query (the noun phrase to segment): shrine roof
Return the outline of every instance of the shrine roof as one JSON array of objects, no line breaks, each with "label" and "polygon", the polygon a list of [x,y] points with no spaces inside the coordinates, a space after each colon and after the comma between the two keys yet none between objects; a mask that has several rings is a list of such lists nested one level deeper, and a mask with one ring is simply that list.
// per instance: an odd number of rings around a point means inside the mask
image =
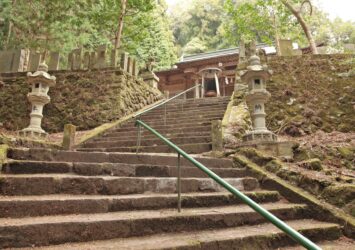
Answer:
[{"label": "shrine roof", "polygon": [[[195,61],[204,60],[217,57],[221,57],[230,55],[239,54],[239,47],[234,47],[236,48],[231,48],[208,52],[197,54],[183,56],[180,61],[179,64],[184,63]],[[269,46],[266,44],[259,44],[255,46],[258,48],[264,48]]]}]

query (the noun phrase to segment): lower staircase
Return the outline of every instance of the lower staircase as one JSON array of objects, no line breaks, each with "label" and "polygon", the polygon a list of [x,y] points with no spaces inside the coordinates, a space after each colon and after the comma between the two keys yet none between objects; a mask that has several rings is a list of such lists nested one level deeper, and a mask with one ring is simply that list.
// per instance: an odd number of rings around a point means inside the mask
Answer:
[{"label": "lower staircase", "polygon": [[[206,175],[185,159],[181,159],[182,175],[182,213],[177,212],[177,157],[154,137],[144,131],[141,150],[145,153],[131,153],[135,148],[135,136],[136,130],[130,123],[125,126],[87,143],[79,151],[66,151],[46,149],[35,149],[13,148],[8,151],[9,160],[3,168],[0,177],[0,248],[57,249],[126,249],[137,250],[146,249],[270,249],[287,248],[297,244],[294,241],[239,200],[228,193]],[[314,220],[315,212],[309,205],[292,203],[275,191],[265,190],[246,168],[236,167],[231,159],[219,159],[195,155],[196,159],[295,229],[315,241],[335,241],[343,235],[341,225]],[[164,133],[183,148],[190,152],[198,153],[210,150],[210,140],[208,136],[211,120],[223,116],[222,106],[227,104],[226,98],[215,98],[213,106],[206,100],[197,101],[192,105],[183,107],[187,110],[191,109],[191,116],[187,117],[184,112],[176,112],[168,118],[172,121],[183,120],[190,121],[172,128],[160,127],[161,118],[158,114],[147,116],[144,120],[155,129]],[[192,122],[194,112],[196,116],[196,123]],[[174,110],[173,104],[168,111]],[[194,101],[186,101],[189,105]]]}]

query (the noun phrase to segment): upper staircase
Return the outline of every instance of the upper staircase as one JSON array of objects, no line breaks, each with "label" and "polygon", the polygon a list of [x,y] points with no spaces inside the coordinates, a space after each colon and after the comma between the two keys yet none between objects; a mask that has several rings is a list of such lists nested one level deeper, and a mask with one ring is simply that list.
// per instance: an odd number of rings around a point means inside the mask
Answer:
[{"label": "upper staircase", "polygon": [[[8,151],[8,160],[0,175],[0,248],[21,248],[34,249],[43,245],[43,249],[121,249],[139,250],[168,249],[277,249],[294,245],[294,241],[253,210],[222,188],[204,173],[185,159],[181,159],[182,185],[182,213],[177,212],[177,154],[166,154],[171,150],[146,131],[142,132],[142,141],[140,151],[146,152],[137,154],[130,151],[135,151],[137,129],[131,121],[121,128],[109,132],[87,143],[78,151],[14,148]],[[340,225],[313,219],[317,212],[307,204],[290,202],[277,191],[264,189],[255,177],[244,167],[236,167],[231,159],[218,159],[196,155],[195,159],[203,164],[289,225],[314,241],[333,241],[342,237],[342,229]],[[222,119],[228,98],[211,98],[198,100],[176,101],[167,107],[168,114],[167,125],[162,124],[164,109],[151,111],[141,119],[147,123],[187,151],[193,153],[199,153],[211,150],[210,131],[211,119]],[[339,246],[336,240],[331,246]]]},{"label": "upper staircase", "polygon": [[[184,100],[178,99],[166,104],[166,124],[164,120],[165,108],[162,106],[143,115],[141,119],[188,153],[196,154],[211,151],[211,124],[212,120],[222,120],[229,101],[230,97],[198,99],[190,99]],[[133,119],[124,125],[86,143],[78,150],[83,151],[127,152],[136,152],[137,138],[137,126],[136,128]],[[143,129],[141,143],[140,152],[153,152],[168,153],[173,151],[160,140],[152,134]]]}]

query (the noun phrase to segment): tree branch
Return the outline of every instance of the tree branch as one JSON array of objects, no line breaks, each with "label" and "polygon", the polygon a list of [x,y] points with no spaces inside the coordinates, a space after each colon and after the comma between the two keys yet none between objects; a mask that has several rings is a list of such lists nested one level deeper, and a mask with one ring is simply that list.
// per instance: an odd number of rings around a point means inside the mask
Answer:
[{"label": "tree branch", "polygon": [[310,15],[314,14],[313,13],[313,6],[310,0],[304,0],[301,4],[300,8],[299,8],[298,12],[301,12],[304,6],[304,5],[308,3],[308,4],[310,8]]}]

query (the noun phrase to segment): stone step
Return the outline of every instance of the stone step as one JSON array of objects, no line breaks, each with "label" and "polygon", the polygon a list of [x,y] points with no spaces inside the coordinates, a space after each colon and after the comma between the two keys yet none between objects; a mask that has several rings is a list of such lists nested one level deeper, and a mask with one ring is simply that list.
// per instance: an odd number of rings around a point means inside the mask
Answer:
[{"label": "stone step", "polygon": [[[80,147],[85,148],[98,148],[103,147],[101,148],[120,147],[129,147],[136,146],[137,144],[137,139],[138,138],[134,137],[130,140],[124,140],[97,142],[98,141],[92,142],[87,142]],[[203,143],[211,143],[211,136],[204,137],[198,136],[200,137],[177,137],[169,138],[173,143],[178,144],[182,144]],[[156,137],[156,139],[147,139],[143,137],[142,136],[140,145],[143,146],[147,146],[162,145],[163,143],[161,140]]]},{"label": "stone step", "polygon": [[[105,163],[61,162],[39,161],[25,161],[11,160],[5,164],[1,173],[8,174],[58,174],[69,173],[87,176],[97,176],[101,175],[112,176],[139,177],[177,177],[177,166],[165,166],[142,164],[109,163]],[[226,168],[211,168],[211,170],[221,177],[225,178],[247,177],[246,169]],[[181,175],[183,177],[193,177],[208,178],[206,174],[196,167],[192,167],[182,166]]]},{"label": "stone step", "polygon": [[[197,102],[186,102],[182,101],[174,102],[169,102],[165,104],[167,108],[181,108],[182,105],[184,107],[182,108],[197,107],[213,106],[222,105],[223,105],[227,106],[230,100],[228,99],[224,100],[209,101]],[[164,109],[164,105],[162,105],[157,108],[154,110],[160,109]],[[152,111],[154,111],[153,109]]]},{"label": "stone step", "polygon": [[[256,225],[266,220],[245,205],[216,207],[202,208],[184,208],[180,214],[174,209],[131,211],[93,214],[64,215],[37,217],[15,218],[10,219],[8,218],[0,219],[0,234],[4,240],[0,241],[0,248],[13,247],[26,247],[65,243],[72,242],[80,242],[118,238],[124,238],[138,236],[145,236],[163,233],[189,232],[201,230],[241,226],[242,225]],[[263,206],[275,215],[284,220],[298,219],[308,212],[307,206],[296,204],[286,204],[278,202],[265,204]]]},{"label": "stone step", "polygon": [[[211,129],[211,122],[213,121],[204,121],[206,122],[201,122],[183,123],[175,125],[176,124],[169,124],[165,125],[163,124],[157,125],[159,124],[154,125],[149,123],[147,123],[147,125],[158,131],[163,130],[174,130],[178,127],[180,129],[189,129],[199,127],[207,127],[210,131]],[[125,126],[115,130],[112,130],[112,134],[116,132],[121,132],[136,131],[137,129],[137,127],[133,125],[129,126]],[[143,127],[142,130],[145,130]]]},{"label": "stone step", "polygon": [[[209,143],[196,143],[194,144],[177,144],[177,146],[187,153],[192,154],[198,154],[211,151],[213,146]],[[98,148],[80,148],[76,149],[79,151],[92,152],[134,152],[138,151],[136,146],[131,146],[133,147],[120,147]],[[152,153],[156,152],[163,153],[172,153],[176,152],[174,149],[162,143],[157,145],[151,146],[143,146],[139,147],[139,152],[145,152]]]},{"label": "stone step", "polygon": [[[8,151],[8,156],[10,159],[21,160],[46,161],[73,162],[97,162],[101,163],[105,162],[110,163],[145,164],[154,165],[164,165],[176,166],[177,158],[177,154],[153,153],[155,154],[147,153],[142,153],[138,154],[134,153],[123,153],[119,152],[115,153],[93,152],[85,152],[67,151],[50,149],[34,148],[28,149],[10,148]],[[233,162],[229,159],[222,159],[198,156],[193,156],[195,159],[209,168],[226,168],[233,167]],[[181,161],[181,165],[195,167],[195,166],[182,157]]]},{"label": "stone step", "polygon": [[[196,110],[181,111],[171,112],[167,112],[167,114],[166,118],[169,119],[176,118],[178,117],[182,119],[185,118],[190,118],[196,116],[200,118],[204,118],[216,116],[223,116],[225,112],[225,109],[219,108],[216,109],[212,108],[207,108],[209,109],[200,110],[202,109]],[[141,120],[163,119],[165,116],[164,110],[163,112],[158,112],[152,113],[148,113],[140,117],[143,119]]]},{"label": "stone step", "polygon": [[[183,137],[181,138],[187,137],[191,138],[198,137],[210,137],[212,132],[208,131],[206,132],[198,132],[174,133],[162,134],[168,139]],[[117,137],[98,137],[91,140],[90,142],[101,142],[120,141],[133,140],[137,140],[137,133],[133,136],[124,136],[124,135]],[[157,139],[156,135],[152,134],[144,134],[144,137],[142,137],[143,140],[147,139]]]},{"label": "stone step", "polygon": [[[52,250],[72,249],[101,250],[113,250],[117,249],[124,250],[168,250],[179,249],[184,250],[209,249],[213,250],[232,249],[246,249],[250,250],[275,249],[296,244],[292,239],[273,225],[269,223],[265,223],[260,225],[248,225],[244,226],[205,230],[189,232],[167,233],[142,237],[120,238],[114,239],[80,243],[71,243],[63,245],[45,247],[45,249]],[[313,241],[328,240],[337,240],[341,234],[341,228],[335,224],[306,219],[304,220],[296,220],[286,221],[286,223],[307,237],[311,238]],[[343,243],[334,244],[330,243],[322,244],[321,242],[320,247],[325,246],[324,250],[352,250],[354,247]],[[287,248],[286,249],[299,250],[304,249],[303,247]],[[41,248],[30,248],[33,249],[43,249]],[[325,248],[329,246],[332,248]],[[347,248],[342,247],[347,246]]]},{"label": "stone step", "polygon": [[[53,195],[31,196],[9,196],[0,198],[0,217],[4,218],[9,217],[17,218],[22,217],[67,214],[106,213],[111,212],[137,210],[152,209],[177,208],[177,198],[176,194],[139,194],[137,195],[100,195],[96,196],[92,195]],[[183,209],[187,208],[198,207],[223,206],[241,204],[241,200],[229,193],[186,193],[182,195],[182,205]],[[280,201],[279,193],[275,191],[255,191],[251,192],[243,192],[249,197],[258,203],[273,202]]]},{"label": "stone step", "polygon": [[[212,133],[211,132],[211,125],[207,125],[207,126],[196,126],[182,128],[180,127],[174,127],[166,129],[160,129],[152,128],[154,129],[161,134],[180,133],[204,132]],[[137,126],[135,129],[131,129],[127,131],[123,130],[118,131],[120,132],[110,132],[106,134],[105,134],[101,137],[109,137],[130,136],[137,136],[137,130],[138,132]],[[142,128],[142,134],[143,136],[148,135],[152,135],[152,133],[144,128]]]},{"label": "stone step", "polygon": [[[194,116],[178,119],[180,118],[175,118],[167,119],[166,124],[164,121],[164,117],[160,118],[156,118],[150,119],[151,118],[146,119],[142,119],[143,121],[151,126],[172,125],[181,125],[186,124],[197,123],[196,124],[209,122],[209,123],[214,120],[221,120],[223,119],[223,115],[215,115],[217,116],[203,117],[202,118],[196,117],[192,117]],[[133,121],[128,122],[121,126],[111,131],[122,129],[120,128],[125,128],[129,127],[130,128],[135,127],[135,120],[131,120]]]},{"label": "stone step", "polygon": [[[173,118],[175,114],[177,117],[183,116],[190,116],[194,114],[195,114],[202,117],[206,115],[205,112],[207,112],[207,115],[221,115],[223,116],[225,112],[227,106],[205,106],[207,107],[199,108],[189,108],[183,109],[179,108],[175,109],[167,109],[167,117]],[[163,109],[161,110],[154,110],[142,115],[142,119],[145,119],[150,117],[165,116],[165,110]]]},{"label": "stone step", "polygon": [[[317,244],[321,249],[326,250],[354,250],[355,242],[354,240],[349,238],[343,237],[342,236],[339,240],[333,239],[333,241],[329,241],[332,239],[322,239],[322,242],[318,242]],[[280,250],[301,250],[305,249],[301,246],[291,246],[293,247],[288,247],[280,248]]]},{"label": "stone step", "polygon": [[[77,194],[98,195],[141,194],[146,192],[161,193],[175,193],[176,189],[177,177],[124,177],[102,176],[79,176],[71,174],[19,174],[15,175],[0,175],[0,195],[38,195],[61,194]],[[182,193],[197,192],[218,192],[225,191],[221,186],[209,178],[181,178]],[[226,181],[239,190],[244,191],[250,191],[258,188],[258,182],[255,178],[249,177],[241,178],[225,178]]]},{"label": "stone step", "polygon": [[[187,114],[181,114],[179,115],[175,113],[176,114],[167,114],[166,119],[167,124],[175,123],[176,122],[181,121],[185,121],[206,120],[219,120],[223,118],[224,114],[224,112],[218,113],[204,114],[206,113],[200,114],[196,114],[196,111],[195,114],[191,114],[185,115]],[[163,121],[164,123],[164,116],[163,114],[159,116],[143,116],[142,119],[143,121],[148,122]],[[132,121],[127,122],[127,124],[131,123],[134,124],[135,120],[135,119],[130,120]]]}]

